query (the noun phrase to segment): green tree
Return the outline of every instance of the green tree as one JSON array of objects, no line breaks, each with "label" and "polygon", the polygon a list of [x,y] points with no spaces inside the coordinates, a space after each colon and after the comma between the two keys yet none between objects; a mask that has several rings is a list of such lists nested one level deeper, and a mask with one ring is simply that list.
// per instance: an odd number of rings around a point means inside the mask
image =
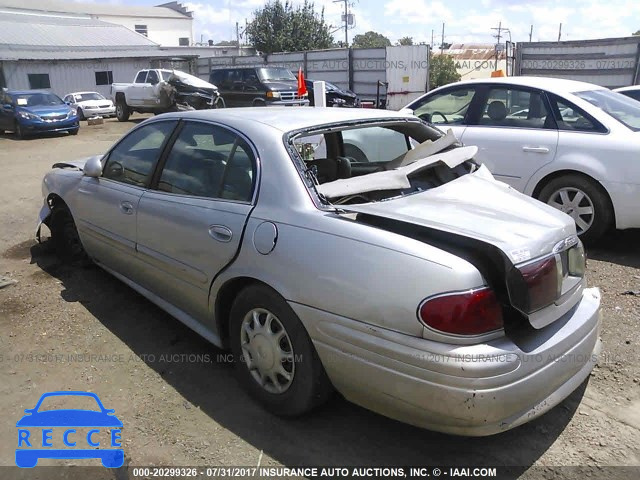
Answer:
[{"label": "green tree", "polygon": [[401,46],[408,45],[414,45],[414,43],[413,38],[409,36],[405,36],[405,37],[400,38],[397,43],[397,45]]},{"label": "green tree", "polygon": [[631,35],[635,36],[640,36],[640,30],[637,31]]},{"label": "green tree", "polygon": [[375,48],[391,46],[391,42],[388,38],[381,34],[373,31],[369,31],[364,34],[360,34],[356,35],[353,39],[352,46],[354,48]]},{"label": "green tree", "polygon": [[445,54],[439,54],[437,55],[431,55],[430,61],[429,72],[430,88],[432,89],[454,82],[461,80],[461,75],[457,72],[453,58]]},{"label": "green tree", "polygon": [[264,7],[254,11],[254,18],[248,25],[246,31],[248,41],[260,52],[269,54],[276,52],[304,51],[309,50],[331,48],[333,40],[329,27],[324,19],[324,7],[318,15],[313,2],[305,0],[303,4],[295,7],[290,1],[275,0],[266,3]]}]

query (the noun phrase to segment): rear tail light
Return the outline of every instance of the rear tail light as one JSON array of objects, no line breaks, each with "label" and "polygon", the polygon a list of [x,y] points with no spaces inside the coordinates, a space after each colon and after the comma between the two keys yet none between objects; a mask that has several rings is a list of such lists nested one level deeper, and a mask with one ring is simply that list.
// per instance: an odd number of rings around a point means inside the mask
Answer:
[{"label": "rear tail light", "polygon": [[479,288],[481,289],[453,293],[435,297],[426,300],[420,305],[418,312],[420,320],[427,326],[443,333],[461,335],[480,335],[503,328],[503,320],[502,309],[493,290],[489,288]]},{"label": "rear tail light", "polygon": [[563,276],[562,265],[558,263],[556,255],[519,267],[521,273],[528,288],[529,305],[528,303],[528,313],[534,312],[553,303],[560,297],[561,293]]}]

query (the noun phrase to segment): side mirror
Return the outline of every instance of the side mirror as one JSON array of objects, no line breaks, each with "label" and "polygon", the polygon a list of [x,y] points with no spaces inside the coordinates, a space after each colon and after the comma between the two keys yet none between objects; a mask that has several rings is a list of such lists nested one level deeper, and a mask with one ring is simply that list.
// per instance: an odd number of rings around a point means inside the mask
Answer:
[{"label": "side mirror", "polygon": [[12,110],[14,109],[13,105],[9,104],[5,104],[4,103],[3,108],[7,110]]},{"label": "side mirror", "polygon": [[96,178],[100,177],[102,173],[102,169],[101,158],[100,156],[95,156],[87,160],[84,166],[83,171],[85,176]]},{"label": "side mirror", "polygon": [[414,111],[412,109],[408,108],[401,108],[403,109],[399,110],[399,113],[403,114],[412,115],[414,114]]}]

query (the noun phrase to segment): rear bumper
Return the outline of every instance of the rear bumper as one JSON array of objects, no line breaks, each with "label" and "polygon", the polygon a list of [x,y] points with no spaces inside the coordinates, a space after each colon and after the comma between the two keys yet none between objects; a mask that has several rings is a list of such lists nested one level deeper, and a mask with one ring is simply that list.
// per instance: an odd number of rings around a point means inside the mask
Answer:
[{"label": "rear bumper", "polygon": [[601,349],[599,334],[601,319],[599,290],[593,288],[584,290],[581,300],[572,310],[552,324],[514,342],[506,337],[480,345],[448,345],[384,330],[370,328],[366,325],[296,304],[292,306],[309,331],[325,368],[334,385],[347,399],[386,416],[428,429],[461,435],[484,436],[502,432],[527,422],[545,413],[563,400],[585,380],[596,363]]}]

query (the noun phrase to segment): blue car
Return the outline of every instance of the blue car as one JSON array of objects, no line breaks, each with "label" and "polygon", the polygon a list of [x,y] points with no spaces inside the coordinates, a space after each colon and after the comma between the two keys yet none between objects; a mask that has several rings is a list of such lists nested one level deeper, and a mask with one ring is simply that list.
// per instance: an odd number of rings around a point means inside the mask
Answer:
[{"label": "blue car", "polygon": [[[114,410],[105,408],[96,393],[77,391],[58,391],[43,394],[34,408],[25,410],[26,415],[17,422],[18,432],[18,446],[15,457],[16,465],[23,468],[35,467],[39,458],[60,459],[85,459],[99,458],[106,468],[119,468],[124,462],[123,448],[113,448],[120,447],[120,432],[123,424],[114,414]],[[94,410],[76,409],[59,409],[39,411],[44,400],[50,397],[60,397],[89,397],[95,400],[98,408]],[[98,429],[90,430],[86,436],[79,434],[74,428],[110,428],[111,440],[108,445],[101,445],[95,438],[100,431]],[[53,428],[56,428],[58,435],[54,435]],[[68,448],[55,448],[59,446]]]},{"label": "blue car", "polygon": [[7,131],[13,131],[19,139],[28,135],[47,132],[68,132],[73,135],[77,134],[79,129],[79,119],[76,108],[66,104],[55,94],[45,91],[34,90],[24,91],[14,91],[2,90],[0,94],[0,133]]}]

